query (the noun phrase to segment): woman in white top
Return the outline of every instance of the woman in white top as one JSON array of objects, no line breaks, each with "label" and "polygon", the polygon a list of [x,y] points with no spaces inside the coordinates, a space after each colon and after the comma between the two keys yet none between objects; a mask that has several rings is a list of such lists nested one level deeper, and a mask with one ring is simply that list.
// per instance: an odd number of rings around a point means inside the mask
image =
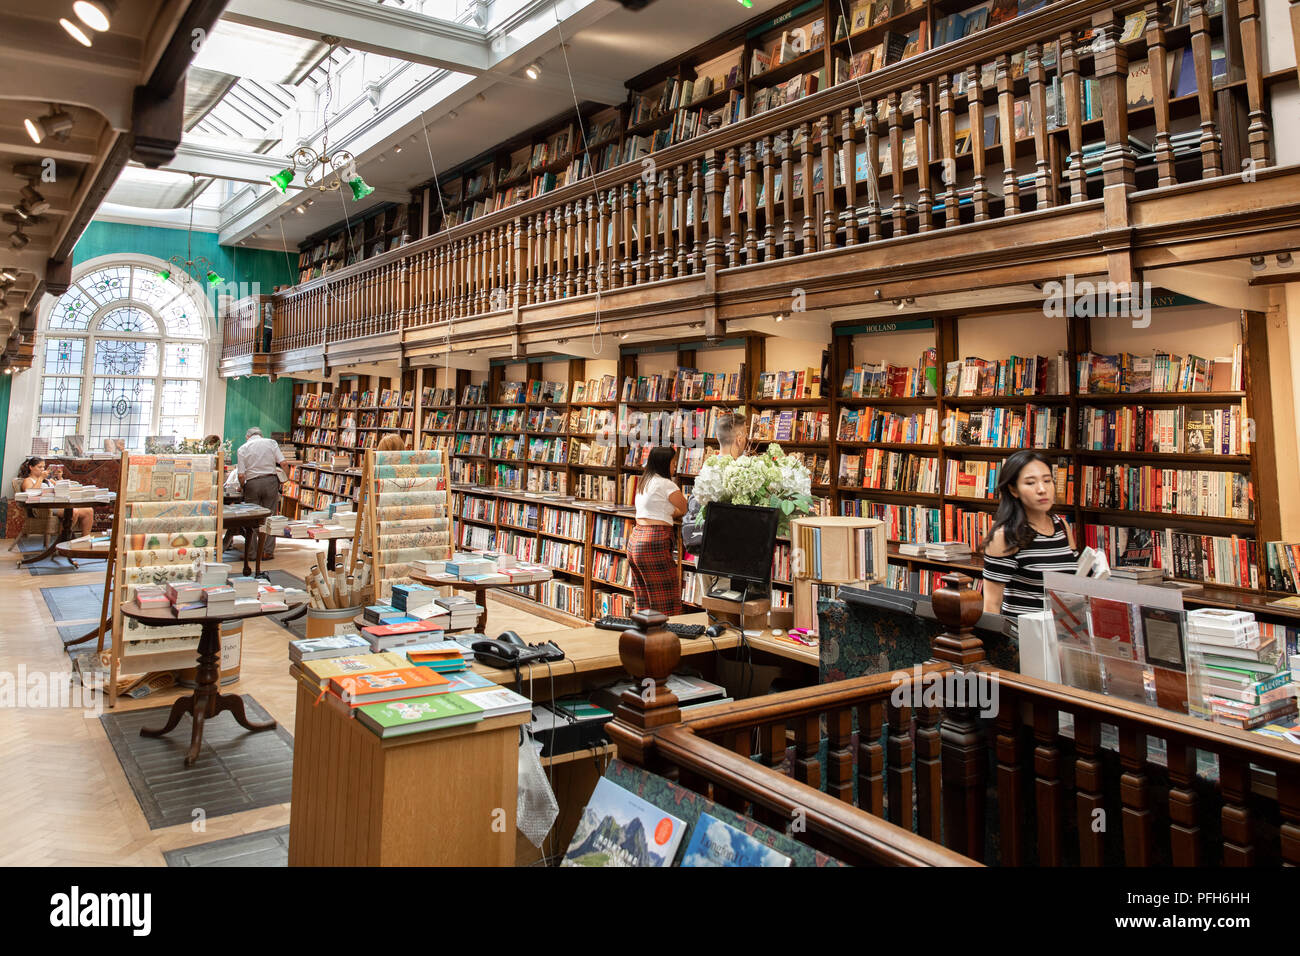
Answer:
[{"label": "woman in white top", "polygon": [[681,613],[681,589],[676,561],[673,554],[673,524],[687,509],[686,498],[672,480],[677,451],[671,447],[656,447],[651,449],[635,498],[636,525],[627,546],[637,610],[652,609],[670,617]]}]

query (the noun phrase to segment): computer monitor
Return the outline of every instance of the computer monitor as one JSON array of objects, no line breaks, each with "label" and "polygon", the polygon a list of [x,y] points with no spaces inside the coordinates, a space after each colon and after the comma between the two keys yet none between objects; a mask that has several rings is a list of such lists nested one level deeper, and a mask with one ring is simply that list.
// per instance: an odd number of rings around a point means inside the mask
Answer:
[{"label": "computer monitor", "polygon": [[703,534],[697,567],[700,572],[737,579],[749,584],[760,585],[764,590],[769,586],[779,515],[773,508],[717,503],[707,505]]}]

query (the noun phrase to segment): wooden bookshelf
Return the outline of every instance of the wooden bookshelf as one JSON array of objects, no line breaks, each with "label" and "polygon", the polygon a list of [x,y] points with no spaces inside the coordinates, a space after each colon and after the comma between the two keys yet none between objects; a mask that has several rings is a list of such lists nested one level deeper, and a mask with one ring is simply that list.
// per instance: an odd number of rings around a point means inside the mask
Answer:
[{"label": "wooden bookshelf", "polygon": [[399,247],[415,235],[411,224],[414,220],[411,205],[389,203],[369,213],[366,217],[349,226],[340,223],[310,237],[299,245],[298,282],[302,283]]}]

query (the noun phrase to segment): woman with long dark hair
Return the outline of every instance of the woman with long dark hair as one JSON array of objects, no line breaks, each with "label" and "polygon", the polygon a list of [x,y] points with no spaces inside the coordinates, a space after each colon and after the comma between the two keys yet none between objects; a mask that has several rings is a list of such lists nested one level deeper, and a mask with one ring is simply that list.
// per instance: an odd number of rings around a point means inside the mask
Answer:
[{"label": "woman with long dark hair", "polygon": [[999,503],[992,530],[984,542],[984,611],[1012,616],[1043,609],[1043,571],[1074,573],[1077,557],[1072,530],[1060,516],[1051,513],[1057,495],[1051,462],[1038,451],[1028,449],[1015,452],[1004,461],[1000,471],[997,488]]},{"label": "woman with long dark hair", "polygon": [[671,447],[658,446],[651,449],[635,495],[635,527],[627,546],[636,606],[638,610],[652,609],[671,617],[681,613],[681,594],[677,564],[673,554],[673,524],[687,509],[686,499],[672,479],[677,451]]},{"label": "woman with long dark hair", "polygon": [[[20,466],[18,472],[21,490],[27,491],[37,487],[53,485],[53,477],[45,460],[36,455],[26,459]],[[94,508],[73,508],[73,529],[80,535],[87,535],[91,533],[94,520]]]}]

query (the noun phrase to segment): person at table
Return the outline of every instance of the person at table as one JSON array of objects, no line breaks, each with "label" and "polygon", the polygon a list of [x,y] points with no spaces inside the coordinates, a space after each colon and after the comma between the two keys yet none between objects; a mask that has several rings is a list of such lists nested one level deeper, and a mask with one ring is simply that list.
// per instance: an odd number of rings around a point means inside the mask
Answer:
[{"label": "person at table", "polygon": [[985,540],[983,570],[984,611],[1016,617],[1023,613],[1044,610],[1043,572],[1075,573],[1077,556],[1073,532],[1063,518],[1051,512],[1057,498],[1054,476],[1050,461],[1040,452],[1028,449],[1014,452],[1002,463],[997,488],[999,503],[992,530]]},{"label": "person at table", "polygon": [[[53,487],[55,479],[44,459],[34,456],[25,460],[20,466],[18,476],[20,480],[21,490],[26,491],[41,487]],[[94,519],[94,508],[74,508],[72,524],[77,535],[82,536],[90,534]]]},{"label": "person at table", "polygon": [[677,564],[673,551],[673,522],[687,511],[687,500],[672,479],[677,452],[675,448],[659,446],[651,449],[635,494],[635,526],[627,545],[635,602],[638,610],[652,609],[671,617],[681,613],[681,595]]},{"label": "person at table", "polygon": [[[279,465],[285,460],[277,442],[263,437],[260,428],[252,427],[247,430],[245,443],[237,450],[237,473],[244,500],[268,509],[273,514],[278,513],[280,492]],[[271,535],[264,535],[263,560],[274,556],[276,538]]]}]

